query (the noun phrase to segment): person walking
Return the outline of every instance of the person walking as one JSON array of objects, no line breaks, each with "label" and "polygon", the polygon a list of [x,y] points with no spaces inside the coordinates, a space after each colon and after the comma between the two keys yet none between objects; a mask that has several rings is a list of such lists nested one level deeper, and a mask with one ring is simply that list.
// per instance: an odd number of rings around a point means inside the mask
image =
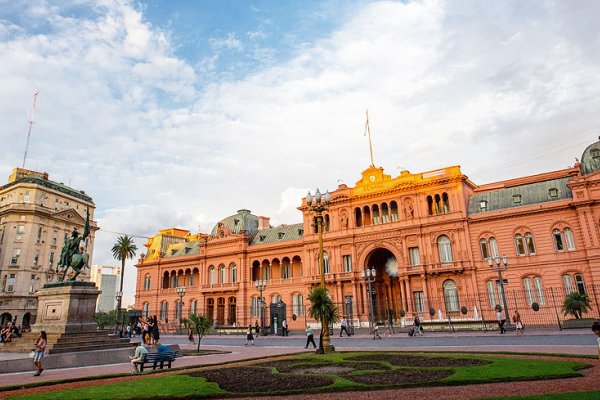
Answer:
[{"label": "person walking", "polygon": [[33,360],[34,365],[38,368],[34,376],[40,376],[44,369],[42,365],[41,361],[44,356],[47,343],[47,335],[45,331],[41,331],[39,336],[35,344],[35,352]]},{"label": "person walking", "polygon": [[344,331],[349,338],[350,336],[350,335],[347,328],[347,321],[345,316],[344,316],[341,321],[340,324],[341,328],[340,329],[340,336],[341,338]]},{"label": "person walking", "polygon": [[250,323],[248,326],[247,334],[247,338],[245,344],[246,345],[248,345],[250,343],[252,345],[254,345],[254,339],[252,331],[252,327]]},{"label": "person walking", "polygon": [[285,318],[282,322],[282,336],[288,336],[288,327],[286,319]]},{"label": "person walking", "polygon": [[255,323],[254,327],[256,336],[258,337],[260,333],[260,329],[259,324],[257,319],[255,322]]},{"label": "person walking", "polygon": [[308,348],[309,343],[313,343],[312,344],[315,349],[317,347],[315,342],[314,339],[314,333],[312,327],[309,325],[307,325],[307,327],[305,331],[306,333],[307,339],[306,343],[305,348]]},{"label": "person walking", "polygon": [[156,316],[153,317],[153,322],[151,326],[152,328],[152,335],[153,343],[155,343],[159,341],[160,337],[159,331],[158,320]]},{"label": "person walking", "polygon": [[517,335],[523,335],[524,330],[524,326],[522,322],[520,314],[517,309],[515,312],[513,316],[513,321],[515,325]]},{"label": "person walking", "polygon": [[378,324],[374,324],[373,329],[373,340],[377,339],[381,339],[381,337],[378,332],[379,326]]},{"label": "person walking", "polygon": [[188,343],[191,344],[195,345],[196,344],[195,341],[194,334],[193,330],[191,326],[188,326]]},{"label": "person walking", "polygon": [[497,315],[498,325],[500,330],[500,334],[504,334],[506,331],[506,329],[504,327],[506,320],[503,316],[502,312],[499,310],[497,311]]}]

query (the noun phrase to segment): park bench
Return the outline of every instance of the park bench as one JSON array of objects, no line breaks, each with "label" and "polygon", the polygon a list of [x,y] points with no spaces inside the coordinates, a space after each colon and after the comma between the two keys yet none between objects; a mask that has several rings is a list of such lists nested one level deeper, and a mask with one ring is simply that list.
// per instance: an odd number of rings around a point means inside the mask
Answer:
[{"label": "park bench", "polygon": [[144,353],[141,360],[140,367],[140,371],[144,372],[144,366],[147,364],[153,364],[152,370],[156,370],[157,365],[160,364],[160,369],[163,369],[165,361],[167,364],[168,368],[170,368],[173,361],[179,356],[178,351],[169,351],[171,352],[151,353]]}]

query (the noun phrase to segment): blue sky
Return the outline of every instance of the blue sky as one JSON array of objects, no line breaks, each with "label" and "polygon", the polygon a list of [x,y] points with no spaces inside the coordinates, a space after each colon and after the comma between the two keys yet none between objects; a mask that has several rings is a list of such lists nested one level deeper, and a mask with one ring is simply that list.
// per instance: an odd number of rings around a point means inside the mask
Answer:
[{"label": "blue sky", "polygon": [[[300,222],[301,216],[296,209],[308,189],[334,189],[340,181],[352,186],[369,163],[368,143],[363,135],[365,109],[369,109],[376,165],[395,177],[403,169],[421,172],[458,164],[475,183],[485,183],[568,167],[599,134],[600,118],[600,2],[516,1],[489,2],[429,0],[405,2],[387,1],[195,1],[127,2],[116,0],[35,0],[24,2],[0,0],[0,177],[8,177],[12,168],[21,165],[32,93],[39,87],[38,108],[26,167],[50,173],[50,178],[87,191],[94,199],[99,230],[94,247],[94,263],[114,263],[109,250],[119,232],[148,237],[169,226],[208,232],[218,221],[242,208],[271,218],[272,224]],[[131,267],[126,272],[126,289],[132,302],[135,272]]]}]

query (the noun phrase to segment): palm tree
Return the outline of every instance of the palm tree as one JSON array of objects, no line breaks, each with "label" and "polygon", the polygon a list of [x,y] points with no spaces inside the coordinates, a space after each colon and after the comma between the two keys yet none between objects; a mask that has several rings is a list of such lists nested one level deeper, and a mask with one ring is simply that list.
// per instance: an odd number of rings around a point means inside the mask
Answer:
[{"label": "palm tree", "polygon": [[[116,322],[120,321],[121,302],[123,290],[123,284],[125,264],[126,259],[134,259],[137,249],[137,247],[134,243],[132,238],[128,236],[120,236],[117,241],[113,246],[111,250],[114,258],[121,261],[120,286],[119,293],[122,295],[117,297],[117,305],[116,309],[117,315]],[[117,328],[115,325],[115,330]]]},{"label": "palm tree", "polygon": [[197,353],[200,349],[200,343],[202,338],[208,331],[212,325],[210,319],[203,314],[199,316],[195,314],[192,314],[189,319],[188,322],[194,332],[198,334]]},{"label": "palm tree", "polygon": [[569,314],[573,315],[577,319],[582,319],[582,314],[588,312],[590,309],[590,302],[587,296],[578,292],[574,292],[566,296],[562,308],[563,313],[565,316]]},{"label": "palm tree", "polygon": [[316,287],[309,293],[308,300],[312,303],[308,311],[309,316],[321,322],[321,329],[319,341],[319,347],[317,351],[318,354],[324,354],[323,341],[324,330],[328,328],[328,323],[337,323],[340,319],[340,315],[339,308],[333,303],[326,290],[321,287]]}]

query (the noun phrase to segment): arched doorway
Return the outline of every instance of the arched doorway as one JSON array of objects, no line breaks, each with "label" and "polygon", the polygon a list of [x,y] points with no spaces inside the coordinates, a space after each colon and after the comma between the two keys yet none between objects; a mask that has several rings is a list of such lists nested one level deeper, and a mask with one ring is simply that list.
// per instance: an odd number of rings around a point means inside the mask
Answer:
[{"label": "arched doorway", "polygon": [[12,322],[12,316],[10,313],[6,312],[0,315],[0,326],[4,327],[8,322]]},{"label": "arched doorway", "polygon": [[[399,291],[399,287],[397,283],[398,271],[398,262],[396,256],[389,250],[385,248],[376,248],[366,257],[365,268],[375,268],[376,272],[375,280],[371,285],[371,291],[369,294],[367,285],[366,307],[372,307],[374,323],[387,321],[396,318],[396,303],[400,298]],[[365,311],[370,312],[366,308]]]},{"label": "arched doorway", "polygon": [[32,313],[28,312],[24,314],[22,321],[22,326],[25,327],[29,327],[31,324],[31,314]]}]

